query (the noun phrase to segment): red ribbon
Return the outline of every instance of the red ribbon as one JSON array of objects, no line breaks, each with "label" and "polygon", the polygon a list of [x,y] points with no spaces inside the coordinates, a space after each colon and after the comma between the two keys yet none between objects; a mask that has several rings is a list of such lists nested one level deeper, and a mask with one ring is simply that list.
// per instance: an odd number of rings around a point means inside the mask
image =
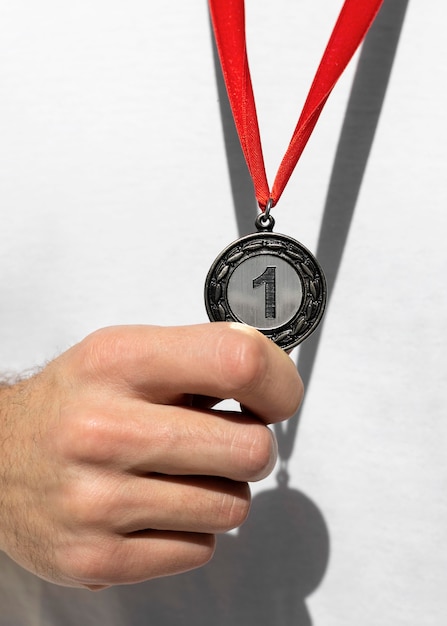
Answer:
[{"label": "red ribbon", "polygon": [[325,104],[331,92],[374,20],[384,0],[345,0],[312,84],[291,140],[279,168],[271,190],[267,181],[260,137],[258,122],[246,49],[245,16],[244,0],[209,0],[211,16],[215,38],[229,99],[236,127],[254,187],[259,206],[264,211],[268,201],[272,207],[277,203],[307,143]]}]

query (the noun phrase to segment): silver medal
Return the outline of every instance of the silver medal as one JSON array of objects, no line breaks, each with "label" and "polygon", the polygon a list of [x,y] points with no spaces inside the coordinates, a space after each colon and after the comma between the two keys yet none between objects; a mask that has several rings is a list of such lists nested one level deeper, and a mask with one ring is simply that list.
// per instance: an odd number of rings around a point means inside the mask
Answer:
[{"label": "silver medal", "polygon": [[299,242],[288,236],[272,232],[274,221],[272,217],[260,215],[256,221],[258,232],[242,237],[228,246],[216,259],[210,269],[205,282],[205,302],[208,315],[211,321],[234,321],[244,323],[256,328],[285,350],[289,350],[299,344],[315,330],[323,316],[327,295],[326,282],[322,268],[312,254]]}]

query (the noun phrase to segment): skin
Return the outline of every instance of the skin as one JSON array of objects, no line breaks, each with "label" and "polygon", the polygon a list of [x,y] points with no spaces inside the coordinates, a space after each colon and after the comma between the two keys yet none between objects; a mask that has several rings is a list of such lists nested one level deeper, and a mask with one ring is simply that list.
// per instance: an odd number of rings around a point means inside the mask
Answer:
[{"label": "skin", "polygon": [[[23,567],[49,581],[68,586],[98,589],[117,584],[127,584],[182,572],[205,564],[213,555],[216,535],[241,525],[246,518],[251,503],[248,482],[262,479],[272,471],[276,460],[276,444],[271,430],[265,425],[293,416],[302,399],[303,387],[295,366],[286,354],[257,331],[243,325],[216,323],[196,326],[166,328],[150,326],[114,327],[97,331],[53,361],[35,377],[0,390],[0,548]],[[242,412],[224,412],[214,408],[218,399],[234,398],[243,406]]]}]

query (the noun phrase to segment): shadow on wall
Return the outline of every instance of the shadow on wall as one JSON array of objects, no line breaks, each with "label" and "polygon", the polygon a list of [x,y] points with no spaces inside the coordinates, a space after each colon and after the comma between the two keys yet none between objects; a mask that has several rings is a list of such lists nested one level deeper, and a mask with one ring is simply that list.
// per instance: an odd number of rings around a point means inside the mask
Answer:
[{"label": "shadow on wall", "polygon": [[[220,537],[214,560],[204,568],[191,573],[132,586],[101,592],[102,600],[116,607],[116,623],[131,626],[292,626],[311,626],[312,620],[306,606],[306,598],[317,588],[324,576],[329,558],[329,535],[325,521],[317,506],[304,494],[288,487],[286,472],[280,472],[278,488],[260,493],[254,498],[249,519],[237,534]],[[317,254],[326,271],[329,289],[335,283],[357,198],[383,103],[408,0],[385,0],[384,6],[363,46],[339,142],[327,195]],[[241,235],[251,231],[257,210],[253,197],[253,190],[235,131],[219,68],[217,76],[223,126],[236,214]],[[284,468],[293,451],[299,419],[303,412],[301,407],[300,415],[296,415],[285,428],[276,428],[280,456]],[[300,350],[298,366],[307,385],[311,376],[321,333],[316,332]],[[58,589],[57,597],[66,605],[72,601],[79,602],[79,596]],[[57,611],[56,600],[47,606]],[[92,616],[92,623],[101,623]]]},{"label": "shadow on wall", "polygon": [[329,547],[329,541],[326,526],[319,510],[304,494],[288,488],[285,484],[276,489],[261,493],[254,498],[249,519],[236,535],[220,536],[215,557],[209,565],[194,572],[169,579],[161,579],[135,586],[121,589],[121,610],[129,611],[123,623],[135,626],[151,625],[164,626],[182,625],[189,626],[256,626],[289,625],[308,626],[312,623],[305,604],[306,597],[318,587],[326,569]]}]

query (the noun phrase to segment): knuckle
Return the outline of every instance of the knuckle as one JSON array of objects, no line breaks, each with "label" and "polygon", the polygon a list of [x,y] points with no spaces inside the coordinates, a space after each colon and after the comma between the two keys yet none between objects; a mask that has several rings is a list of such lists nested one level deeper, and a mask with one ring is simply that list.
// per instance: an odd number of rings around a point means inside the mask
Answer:
[{"label": "knuckle", "polygon": [[231,524],[231,528],[238,527],[242,525],[246,520],[248,516],[250,508],[250,500],[244,500],[238,499],[233,501],[233,506],[231,510],[231,515],[230,520]]},{"label": "knuckle", "polygon": [[[194,551],[190,554],[189,561],[187,564],[187,569],[193,569],[201,567],[209,562],[212,558],[215,552],[216,546],[216,539],[214,534],[208,534],[202,533],[200,536],[200,541],[197,541]],[[196,535],[196,539],[198,539],[199,535]]]},{"label": "knuckle", "polygon": [[301,378],[296,371],[296,384],[292,387],[290,387],[289,392],[285,397],[287,405],[285,406],[284,413],[284,418],[289,418],[296,414],[300,407],[303,399],[304,393],[304,386]]},{"label": "knuckle", "polygon": [[243,475],[243,479],[249,481],[256,481],[265,478],[272,470],[276,461],[277,451],[276,440],[271,430],[267,427],[261,424],[253,423],[242,429],[239,433],[238,439],[233,443],[233,450],[238,457],[236,462],[240,465]]},{"label": "knuckle", "polygon": [[107,374],[113,371],[123,354],[126,354],[128,349],[125,329],[117,327],[106,327],[95,331],[82,340],[75,348],[76,356],[75,362],[77,375],[85,378],[89,380],[96,377],[101,379]]},{"label": "knuckle", "polygon": [[58,434],[58,444],[61,455],[64,459],[80,462],[100,464],[109,462],[113,457],[117,444],[115,431],[111,417],[105,414],[100,409],[72,406],[66,408],[63,415],[63,425]]},{"label": "knuckle", "polygon": [[61,567],[65,567],[65,574],[68,579],[77,586],[89,587],[98,585],[114,583],[114,576],[113,572],[115,568],[113,561],[114,548],[112,539],[102,538],[100,541],[96,540],[96,545],[88,544],[74,546],[60,554]]},{"label": "knuckle", "polygon": [[266,477],[271,472],[276,461],[276,443],[272,432],[265,426],[256,427],[254,435],[251,440],[250,453],[248,458],[250,475],[250,480],[259,480]]},{"label": "knuckle", "polygon": [[251,499],[249,487],[246,483],[238,483],[235,487],[235,492],[221,495],[220,501],[219,522],[218,532],[226,532],[243,524],[247,518],[250,508]]},{"label": "knuckle", "polygon": [[108,526],[111,515],[113,511],[113,491],[110,484],[106,486],[104,479],[100,477],[93,477],[89,475],[72,477],[65,489],[64,508],[63,512],[66,523],[69,527],[76,529],[89,529],[98,530]]},{"label": "knuckle", "polygon": [[266,340],[258,331],[249,327],[236,328],[230,324],[222,333],[218,346],[218,354],[221,378],[228,385],[230,393],[250,391],[263,381],[268,370],[268,358]]}]

